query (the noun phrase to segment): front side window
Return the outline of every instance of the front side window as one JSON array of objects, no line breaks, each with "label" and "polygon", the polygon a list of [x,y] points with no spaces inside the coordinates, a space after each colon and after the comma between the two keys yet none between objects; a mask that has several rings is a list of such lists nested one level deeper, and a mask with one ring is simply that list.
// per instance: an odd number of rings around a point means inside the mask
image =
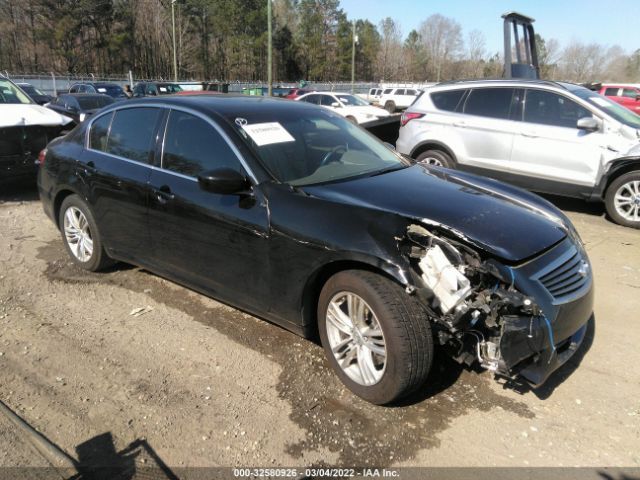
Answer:
[{"label": "front side window", "polygon": [[156,124],[160,114],[160,110],[156,108],[129,108],[116,111],[115,116],[112,122],[107,144],[106,152],[115,155],[132,160],[147,163],[149,158],[153,143]]},{"label": "front side window", "polygon": [[322,95],[320,105],[327,106],[331,106],[335,103],[338,103],[336,99],[333,96],[329,95]]},{"label": "front side window", "polygon": [[388,95],[392,93],[393,91],[393,89],[385,89],[383,92],[384,95]]},{"label": "front side window", "polygon": [[465,103],[464,113],[474,115],[499,119],[510,119],[514,93],[514,88],[479,88],[471,91]]},{"label": "front side window", "polygon": [[162,168],[188,176],[195,177],[204,172],[222,168],[241,169],[238,159],[226,141],[215,128],[201,118],[180,111],[172,110],[168,120],[164,143],[162,162]]},{"label": "front side window", "polygon": [[407,89],[406,91],[406,95],[410,95],[413,96],[417,94],[416,90],[411,89]]},{"label": "front side window", "polygon": [[91,127],[89,142],[89,148],[105,152],[107,144],[110,123],[113,117],[113,113],[108,113],[96,119],[93,123]]},{"label": "front side window", "polygon": [[634,99],[639,95],[640,95],[640,90],[633,89],[629,88],[624,88],[622,92],[622,96]]},{"label": "front side window", "polygon": [[564,96],[551,92],[542,90],[528,89],[525,96],[524,117],[525,122],[547,125],[569,128],[576,128],[577,121],[582,118],[592,116],[590,111]]}]

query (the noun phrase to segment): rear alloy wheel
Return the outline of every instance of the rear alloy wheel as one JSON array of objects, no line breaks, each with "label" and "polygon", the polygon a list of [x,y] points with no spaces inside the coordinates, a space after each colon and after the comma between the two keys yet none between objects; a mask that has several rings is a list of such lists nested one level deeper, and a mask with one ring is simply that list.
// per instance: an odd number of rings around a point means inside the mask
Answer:
[{"label": "rear alloy wheel", "polygon": [[396,109],[396,106],[395,102],[391,101],[387,101],[384,106],[385,110],[392,114],[395,113]]},{"label": "rear alloy wheel", "polygon": [[98,271],[114,263],[107,255],[104,250],[95,220],[87,204],[77,195],[70,195],[63,200],[60,210],[59,224],[63,240],[67,251],[74,263],[84,269],[91,271]]},{"label": "rear alloy wheel", "polygon": [[443,151],[439,150],[428,150],[418,155],[415,162],[419,163],[434,166],[449,168],[454,168],[454,163],[450,155]]},{"label": "rear alloy wheel", "polygon": [[607,190],[605,200],[607,212],[616,223],[625,226],[640,229],[640,171],[635,171],[623,175],[613,181]]},{"label": "rear alloy wheel", "polygon": [[411,393],[424,384],[432,362],[433,342],[429,321],[415,298],[408,295],[401,286],[380,275],[368,271],[350,270],[335,274],[325,285],[320,295],[318,307],[318,321],[321,340],[328,360],[343,383],[355,394],[374,404],[387,404]]}]

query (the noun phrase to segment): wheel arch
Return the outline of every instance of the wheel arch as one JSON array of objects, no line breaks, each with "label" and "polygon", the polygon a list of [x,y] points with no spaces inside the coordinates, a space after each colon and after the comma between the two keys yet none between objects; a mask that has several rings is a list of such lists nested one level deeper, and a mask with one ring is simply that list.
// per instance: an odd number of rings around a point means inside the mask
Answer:
[{"label": "wheel arch", "polygon": [[609,187],[615,180],[621,176],[634,171],[640,171],[640,156],[636,156],[632,157],[627,157],[614,160],[605,177],[600,181],[600,187],[597,191],[601,199],[604,199]]},{"label": "wheel arch", "polygon": [[350,270],[362,270],[379,274],[403,287],[407,286],[408,282],[400,268],[398,268],[387,262],[374,262],[367,259],[348,259],[336,260],[323,265],[315,270],[308,278],[303,290],[301,301],[301,311],[304,328],[305,337],[318,339],[318,322],[317,316],[318,300],[323,287],[330,278],[340,272]]}]

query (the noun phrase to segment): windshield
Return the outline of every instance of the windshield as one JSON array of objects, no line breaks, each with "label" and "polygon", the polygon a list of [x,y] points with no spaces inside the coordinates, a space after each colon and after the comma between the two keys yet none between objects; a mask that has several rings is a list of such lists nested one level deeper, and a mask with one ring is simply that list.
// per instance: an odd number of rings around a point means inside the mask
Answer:
[{"label": "windshield", "polygon": [[616,120],[628,126],[636,129],[640,129],[640,116],[604,96],[587,89],[579,88],[572,91],[577,96],[585,100],[605,113],[612,117]]},{"label": "windshield", "polygon": [[100,96],[92,96],[84,97],[78,96],[76,98],[82,110],[91,110],[98,109],[110,104],[114,103],[114,98],[104,95]]},{"label": "windshield", "polygon": [[369,104],[365,101],[353,95],[345,94],[337,94],[336,97],[346,106],[368,106]]},{"label": "windshield", "polygon": [[359,127],[333,112],[320,110],[291,108],[284,110],[252,113],[245,118],[229,118],[250,147],[254,150],[265,168],[279,181],[295,186],[303,186],[330,182],[365,175],[369,175],[407,167],[409,163],[390,150],[378,140]]},{"label": "windshield", "polygon": [[32,104],[33,102],[25,93],[18,88],[12,83],[6,80],[0,80],[0,104]]}]

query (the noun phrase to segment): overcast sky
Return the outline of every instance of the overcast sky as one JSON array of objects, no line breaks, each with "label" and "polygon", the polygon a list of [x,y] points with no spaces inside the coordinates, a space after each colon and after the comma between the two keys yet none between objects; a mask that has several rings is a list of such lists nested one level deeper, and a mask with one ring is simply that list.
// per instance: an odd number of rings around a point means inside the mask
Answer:
[{"label": "overcast sky", "polygon": [[510,1],[496,0],[485,1],[479,0],[455,0],[437,1],[415,0],[341,0],[341,6],[350,18],[360,18],[367,19],[377,25],[382,18],[391,17],[400,23],[404,37],[430,15],[436,13],[453,18],[462,25],[465,37],[472,29],[478,29],[485,34],[487,48],[491,53],[502,52],[502,14],[509,11],[515,11],[533,17],[536,21],[534,25],[535,31],[545,38],[556,38],[564,46],[574,39],[584,42],[595,42],[610,46],[618,44],[629,53],[640,48],[640,0],[619,0],[608,2],[585,0],[514,0]]}]

